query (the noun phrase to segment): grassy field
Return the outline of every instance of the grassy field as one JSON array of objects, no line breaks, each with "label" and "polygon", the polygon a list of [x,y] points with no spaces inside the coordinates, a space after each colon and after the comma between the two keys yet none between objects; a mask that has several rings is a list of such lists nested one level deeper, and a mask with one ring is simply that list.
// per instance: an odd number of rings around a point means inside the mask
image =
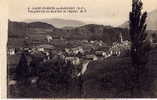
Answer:
[{"label": "grassy field", "polygon": [[[157,49],[153,49],[150,53],[149,57],[149,61],[145,67],[141,68],[140,72],[136,72],[131,63],[131,58],[129,57],[115,57],[104,60],[106,61],[97,62],[93,62],[89,64],[87,72],[85,74],[83,86],[84,90],[83,96],[86,97],[96,97],[119,98],[150,98],[157,97],[156,90],[157,92]],[[139,77],[136,76],[139,75]]]}]

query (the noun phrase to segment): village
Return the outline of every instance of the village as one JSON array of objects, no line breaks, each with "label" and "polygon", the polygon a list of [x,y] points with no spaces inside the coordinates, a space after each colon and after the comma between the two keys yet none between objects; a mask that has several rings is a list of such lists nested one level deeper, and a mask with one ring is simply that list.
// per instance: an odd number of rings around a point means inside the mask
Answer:
[{"label": "village", "polygon": [[[74,66],[79,66],[79,70],[76,72],[75,73],[74,77],[80,76],[82,73],[83,75],[87,68],[89,62],[98,61],[102,61],[113,56],[128,56],[130,48],[130,44],[129,41],[125,40],[124,42],[122,35],[120,33],[119,39],[120,37],[120,42],[115,42],[111,45],[113,46],[109,46],[102,41],[94,40],[89,41],[87,40],[64,40],[63,38],[61,39],[54,39],[50,36],[46,36],[45,38],[47,43],[42,44],[40,43],[36,44],[31,47],[26,46],[19,48],[8,48],[8,56],[12,57],[19,56],[19,61],[17,60],[13,63],[15,64],[9,63],[10,68],[12,69],[16,68],[16,67],[20,60],[20,56],[24,51],[27,56],[28,64],[29,66],[31,62],[36,59],[40,59],[39,62],[43,62],[46,63],[50,61],[55,62],[59,61],[57,60],[62,60],[65,62],[69,62]],[[63,41],[65,42],[60,42]]]}]

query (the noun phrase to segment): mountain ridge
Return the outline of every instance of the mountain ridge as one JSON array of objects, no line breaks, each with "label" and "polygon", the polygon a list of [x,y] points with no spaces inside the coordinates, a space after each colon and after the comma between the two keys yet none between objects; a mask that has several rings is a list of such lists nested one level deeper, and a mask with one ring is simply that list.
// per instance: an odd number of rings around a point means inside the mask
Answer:
[{"label": "mountain ridge", "polygon": [[[60,37],[64,38],[68,40],[87,40],[101,40],[107,43],[112,44],[112,42],[120,41],[119,40],[119,34],[123,34],[125,40],[127,39],[128,41],[128,31],[127,29],[123,29],[110,26],[99,25],[95,24],[89,24],[73,28],[56,28],[56,27],[49,24],[44,23],[40,22],[40,23],[39,22],[35,22],[35,24],[36,26],[35,26],[29,23],[21,22],[14,22],[10,21],[8,26],[8,31],[9,37],[19,37],[23,38],[27,36],[32,37],[36,36],[37,39],[39,35],[45,37],[45,35],[49,35],[53,37]],[[38,25],[38,24],[40,24],[42,25]]]},{"label": "mountain ridge", "polygon": [[30,22],[28,23],[33,22],[34,22],[38,21],[47,23],[52,25],[58,28],[69,27],[77,27],[87,24],[83,22],[78,20],[65,19],[55,18],[49,19],[51,18],[46,18],[48,19],[29,19],[24,21],[26,22]]}]

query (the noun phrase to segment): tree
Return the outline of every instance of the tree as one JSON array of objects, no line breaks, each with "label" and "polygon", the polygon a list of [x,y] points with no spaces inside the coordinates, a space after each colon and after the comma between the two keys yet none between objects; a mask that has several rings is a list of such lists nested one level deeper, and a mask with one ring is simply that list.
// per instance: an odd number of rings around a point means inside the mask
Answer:
[{"label": "tree", "polygon": [[129,30],[131,42],[131,55],[133,66],[137,67],[142,66],[144,66],[147,62],[148,51],[150,50],[151,44],[147,38],[148,34],[144,31],[146,31],[147,24],[145,23],[146,21],[147,16],[147,12],[142,13],[142,8],[143,4],[141,0],[133,0],[132,8],[132,12],[130,12],[130,17],[129,15],[130,19],[130,30]]},{"label": "tree", "polygon": [[[146,33],[146,31],[147,23],[146,25],[147,12],[142,13],[142,8],[143,4],[141,0],[133,0],[132,8],[132,12],[130,12],[130,24],[129,22],[130,27],[129,31],[131,43],[131,56],[133,69],[130,74],[131,74],[131,78],[132,82],[133,83],[131,87],[132,88],[132,92],[133,94],[135,89],[135,91],[138,89],[139,94],[141,89],[142,91],[143,89],[144,88],[150,88],[152,82],[149,76],[150,72],[148,68],[147,69],[146,65],[148,61],[148,58],[149,52],[151,49],[151,41],[148,33]],[[150,82],[148,82],[144,81],[146,80]],[[136,91],[135,93],[136,95]]]}]

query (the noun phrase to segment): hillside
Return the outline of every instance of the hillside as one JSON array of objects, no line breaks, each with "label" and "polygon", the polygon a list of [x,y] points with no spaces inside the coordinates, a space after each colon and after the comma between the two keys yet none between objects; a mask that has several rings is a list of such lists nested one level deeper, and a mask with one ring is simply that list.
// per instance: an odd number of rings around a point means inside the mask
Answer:
[{"label": "hillside", "polygon": [[9,21],[8,24],[8,36],[11,37],[24,37],[28,34],[30,34],[28,33],[32,30],[31,29],[39,28],[37,29],[52,29],[55,27],[51,25],[46,23],[40,22],[24,23],[26,22],[15,22]]},{"label": "hillside", "polygon": [[115,27],[101,25],[91,24],[78,27],[69,29],[64,28],[62,29],[57,28],[49,24],[41,22],[26,23],[22,22],[15,22],[9,21],[9,27],[8,32],[9,38],[23,38],[23,39],[27,37],[32,38],[30,39],[42,41],[42,37],[43,38],[45,39],[46,35],[50,35],[54,38],[62,38],[70,40],[101,40],[105,42],[105,43],[112,44],[113,42],[120,41],[119,35],[121,32],[125,40],[129,40],[128,31],[127,29],[117,28],[113,28]]},{"label": "hillside", "polygon": [[84,25],[85,25],[85,23],[81,21],[76,20],[72,20],[64,19],[55,18],[53,19],[33,19],[35,20],[31,19],[25,21],[28,22],[34,22],[38,21],[50,24],[58,28],[69,27],[78,27]]}]

